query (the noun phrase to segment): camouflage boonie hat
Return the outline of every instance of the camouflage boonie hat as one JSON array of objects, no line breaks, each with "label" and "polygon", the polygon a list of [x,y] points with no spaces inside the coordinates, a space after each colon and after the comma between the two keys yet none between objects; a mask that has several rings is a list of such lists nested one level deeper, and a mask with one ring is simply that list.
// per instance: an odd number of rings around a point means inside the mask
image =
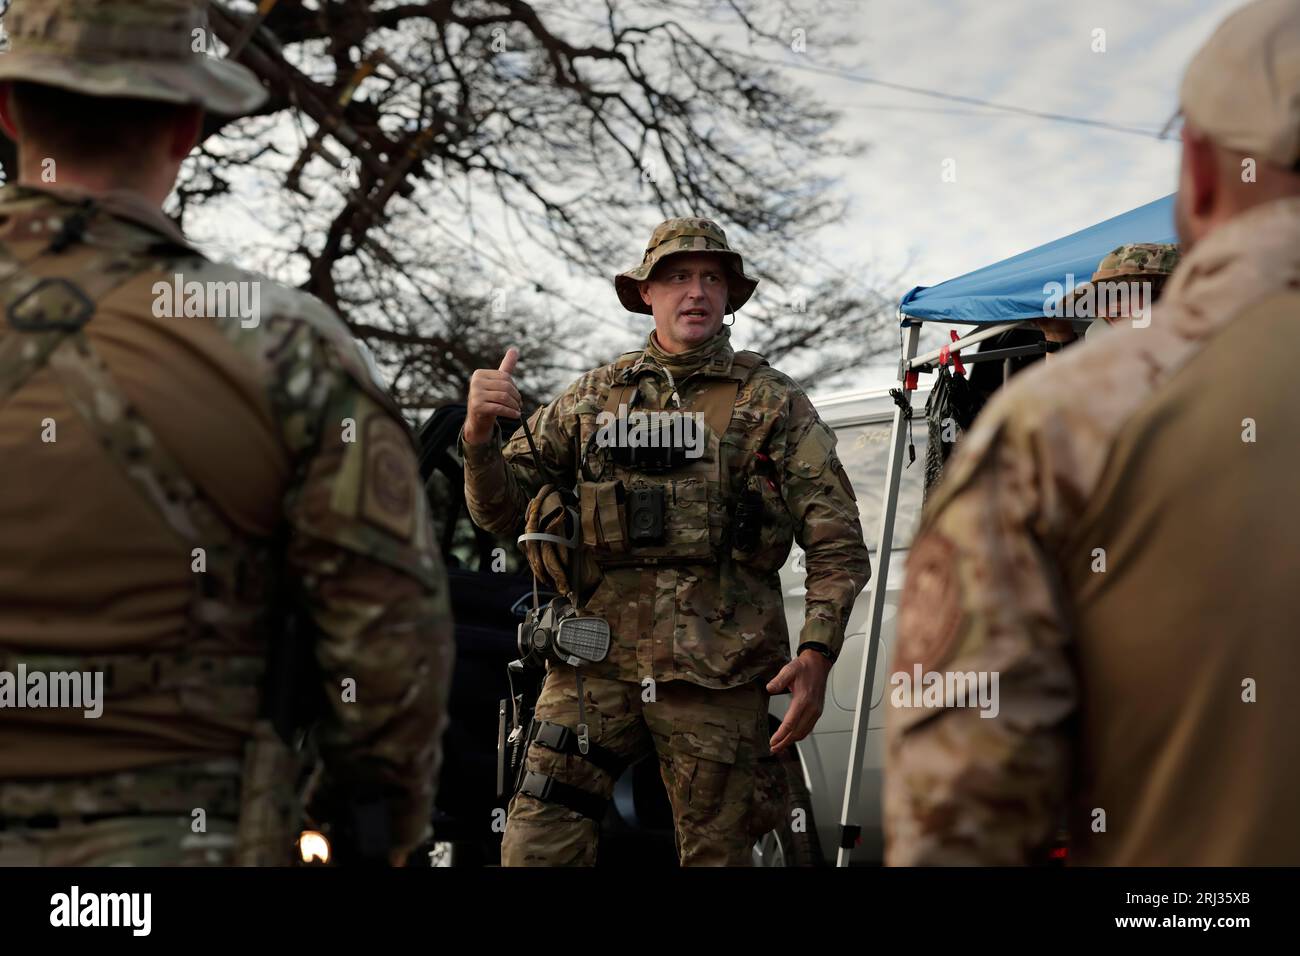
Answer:
[{"label": "camouflage boonie hat", "polygon": [[86,95],[197,104],[218,115],[239,116],[258,108],[268,97],[254,73],[241,65],[194,51],[207,49],[210,35],[204,0],[15,0],[4,19],[10,42],[9,52],[0,56],[0,81],[23,81],[61,88]]},{"label": "camouflage boonie hat", "polygon": [[679,253],[700,252],[717,253],[723,258],[731,274],[728,286],[728,309],[735,312],[751,297],[758,281],[744,273],[742,257],[729,246],[724,232],[714,221],[701,218],[673,218],[663,222],[654,231],[647,246],[641,265],[614,276],[615,289],[622,304],[630,311],[645,314],[652,314],[652,309],[641,299],[638,283],[649,278],[655,266],[666,257]]},{"label": "camouflage boonie hat", "polygon": [[1102,258],[1088,282],[1079,284],[1061,302],[1076,300],[1082,296],[1086,288],[1107,281],[1152,279],[1171,276],[1180,259],[1180,250],[1178,244],[1152,243],[1128,243],[1120,246]]},{"label": "camouflage boonie hat", "polygon": [[1119,246],[1101,260],[1090,281],[1095,282],[1122,277],[1143,277],[1166,276],[1171,275],[1180,260],[1180,251],[1177,244],[1146,243],[1132,243]]}]

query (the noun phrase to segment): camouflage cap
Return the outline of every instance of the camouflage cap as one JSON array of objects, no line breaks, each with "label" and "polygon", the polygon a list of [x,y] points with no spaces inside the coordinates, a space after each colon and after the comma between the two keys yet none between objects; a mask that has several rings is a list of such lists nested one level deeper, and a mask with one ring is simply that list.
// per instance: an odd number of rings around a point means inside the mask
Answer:
[{"label": "camouflage cap", "polygon": [[630,311],[645,314],[652,314],[651,308],[641,299],[638,283],[649,278],[656,265],[669,256],[680,253],[701,252],[716,253],[722,257],[732,275],[728,285],[728,307],[732,312],[744,305],[752,295],[758,281],[745,273],[741,256],[729,246],[724,231],[712,220],[700,218],[674,218],[662,222],[654,231],[646,248],[641,265],[614,276],[615,289],[622,304]]},{"label": "camouflage cap", "polygon": [[255,110],[268,96],[254,74],[242,65],[206,55],[210,37],[204,0],[16,0],[4,21],[10,37],[10,52],[0,56],[0,81],[24,81],[58,87],[86,95],[197,104],[214,113],[235,117]]},{"label": "camouflage cap", "polygon": [[1180,260],[1179,245],[1171,243],[1130,243],[1118,247],[1101,260],[1090,281],[1096,282],[1122,277],[1139,277],[1170,276]]},{"label": "camouflage cap", "polygon": [[1077,285],[1061,302],[1077,300],[1088,287],[1100,282],[1123,280],[1139,281],[1167,277],[1172,274],[1180,259],[1179,245],[1170,243],[1129,243],[1118,247],[1102,258],[1088,282]]}]

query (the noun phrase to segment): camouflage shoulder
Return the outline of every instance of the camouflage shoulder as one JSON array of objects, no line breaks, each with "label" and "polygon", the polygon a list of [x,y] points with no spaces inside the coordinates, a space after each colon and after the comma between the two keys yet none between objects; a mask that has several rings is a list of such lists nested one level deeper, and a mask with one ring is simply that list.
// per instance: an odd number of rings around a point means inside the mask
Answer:
[{"label": "camouflage shoulder", "polygon": [[606,399],[617,375],[624,369],[631,366],[642,353],[642,349],[623,353],[613,361],[589,370],[571,383],[552,403],[558,406],[571,404],[573,413],[577,414],[598,413],[603,410]]},{"label": "camouflage shoulder", "polygon": [[359,386],[399,421],[404,421],[401,411],[392,396],[368,347],[354,336],[336,312],[312,295],[273,282],[269,284],[272,289],[274,308],[281,314],[306,326],[332,349],[343,368]]},{"label": "camouflage shoulder", "polygon": [[793,419],[814,419],[818,417],[814,406],[803,387],[792,377],[768,364],[761,364],[751,370],[743,390],[749,393],[749,405],[782,411]]},{"label": "camouflage shoulder", "polygon": [[734,350],[733,355],[733,367],[746,370],[747,376],[760,367],[770,367],[769,361],[762,354],[752,350]]},{"label": "camouflage shoulder", "polygon": [[749,381],[775,390],[779,390],[787,394],[804,394],[802,387],[795,379],[773,366],[763,359],[762,363],[755,366],[750,373]]},{"label": "camouflage shoulder", "polygon": [[7,217],[20,216],[26,213],[37,210],[43,206],[55,204],[53,200],[36,190],[14,183],[9,183],[0,188],[0,212]]},{"label": "camouflage shoulder", "polygon": [[268,348],[277,348],[297,335],[307,335],[333,356],[346,374],[372,398],[399,420],[404,420],[368,348],[354,336],[336,312],[310,293],[290,287],[259,273],[207,259],[199,254],[187,253],[168,260],[168,277],[173,271],[187,281],[224,286],[232,282],[256,290],[257,320],[227,318],[221,328],[237,343],[263,352]]}]

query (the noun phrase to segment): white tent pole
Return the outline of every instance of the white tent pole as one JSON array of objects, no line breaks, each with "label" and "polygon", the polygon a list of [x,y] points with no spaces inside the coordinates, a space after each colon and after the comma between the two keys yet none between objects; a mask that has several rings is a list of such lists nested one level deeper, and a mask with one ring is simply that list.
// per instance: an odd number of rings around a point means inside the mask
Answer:
[{"label": "white tent pole", "polygon": [[[957,354],[964,349],[1013,329],[1018,328],[1034,328],[1033,323],[1025,321],[1015,321],[988,326],[960,338],[948,346],[949,352],[953,354]],[[936,350],[908,361],[907,368],[912,369],[932,364],[938,361],[942,350]]]},{"label": "white tent pole", "polygon": [[[858,794],[870,716],[884,604],[887,591],[888,575],[906,432],[909,423],[903,408],[896,405],[894,411],[886,483],[882,505],[880,530],[871,590],[869,619],[861,666],[848,767],[840,823],[840,845],[837,858],[837,866],[848,866],[860,832]],[[919,343],[920,323],[913,322],[905,328],[899,370],[899,388],[905,387],[908,369]]]}]

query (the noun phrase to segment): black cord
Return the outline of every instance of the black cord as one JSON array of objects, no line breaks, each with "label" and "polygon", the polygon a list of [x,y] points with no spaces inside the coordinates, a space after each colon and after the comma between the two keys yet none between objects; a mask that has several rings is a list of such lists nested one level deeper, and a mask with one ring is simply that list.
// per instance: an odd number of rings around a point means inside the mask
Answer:
[{"label": "black cord", "polygon": [[906,413],[908,432],[908,451],[909,455],[908,468],[916,461],[913,431],[913,419],[912,408],[906,389],[892,388],[889,393],[895,404]]},{"label": "black cord", "polygon": [[527,418],[525,415],[522,419],[523,430],[533,458],[536,463],[539,470],[547,482],[559,488],[560,484],[546,467],[535,444],[530,430],[528,424]]}]

